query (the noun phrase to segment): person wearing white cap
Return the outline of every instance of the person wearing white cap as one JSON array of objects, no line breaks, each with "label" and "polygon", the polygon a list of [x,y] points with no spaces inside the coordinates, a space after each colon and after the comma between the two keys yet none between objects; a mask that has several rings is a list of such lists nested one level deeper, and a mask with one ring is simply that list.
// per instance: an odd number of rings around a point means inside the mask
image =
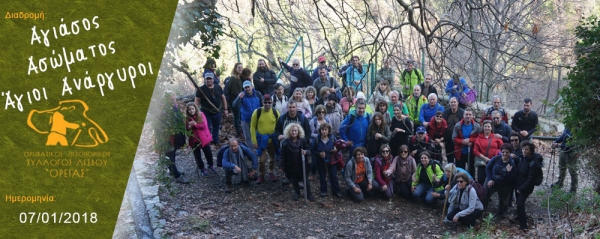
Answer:
[{"label": "person wearing white cap", "polygon": [[205,114],[207,120],[208,126],[211,130],[211,134],[213,139],[212,143],[218,146],[220,145],[219,138],[219,134],[221,118],[221,113],[220,111],[223,106],[223,114],[228,115],[227,101],[225,97],[224,91],[220,85],[214,83],[214,77],[215,77],[213,73],[204,73],[204,85],[200,86],[196,92],[195,99],[195,104],[200,107],[201,111]]},{"label": "person wearing white cap", "polygon": [[[356,100],[361,99],[363,99],[366,103],[366,98],[364,93],[361,91],[359,91],[356,95]],[[367,104],[365,108],[365,113],[368,113],[369,115],[373,115],[374,112],[372,107],[368,104]],[[353,105],[353,106],[349,108],[348,114],[356,114],[356,105]]]},{"label": "person wearing white cap", "polygon": [[250,128],[250,125],[253,112],[261,106],[262,98],[261,93],[254,89],[250,81],[243,81],[243,87],[244,91],[243,91],[237,96],[232,105],[234,107],[240,106],[240,113],[242,130],[244,135],[245,142],[247,145],[251,145],[252,140]]}]

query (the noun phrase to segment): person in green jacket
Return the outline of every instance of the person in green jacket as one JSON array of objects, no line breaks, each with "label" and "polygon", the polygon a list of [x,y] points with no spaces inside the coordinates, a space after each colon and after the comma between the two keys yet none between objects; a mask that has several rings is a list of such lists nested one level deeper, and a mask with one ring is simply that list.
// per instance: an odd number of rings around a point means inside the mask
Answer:
[{"label": "person in green jacket", "polygon": [[435,205],[438,199],[433,197],[432,192],[440,191],[444,189],[444,185],[440,183],[440,179],[443,177],[444,173],[441,167],[438,163],[431,159],[430,153],[426,151],[421,153],[420,158],[420,162],[417,167],[417,169],[413,178],[412,187],[412,191],[414,198],[420,199],[424,199],[426,203]]},{"label": "person in green jacket", "polygon": [[421,95],[421,90],[419,85],[415,85],[413,88],[413,94],[412,94],[406,99],[405,103],[408,109],[408,113],[409,117],[414,123],[414,129],[416,130],[417,127],[422,125],[422,122],[419,121],[419,118],[422,105],[427,104],[428,104],[428,99],[424,96]]},{"label": "person in green jacket", "polygon": [[418,85],[424,82],[424,79],[423,74],[420,70],[415,68],[414,65],[414,61],[409,61],[405,64],[407,64],[407,69],[405,69],[402,73],[400,77],[400,83],[402,87],[402,92],[404,96],[404,97],[408,97],[411,93],[411,88],[412,90],[415,85]]}]

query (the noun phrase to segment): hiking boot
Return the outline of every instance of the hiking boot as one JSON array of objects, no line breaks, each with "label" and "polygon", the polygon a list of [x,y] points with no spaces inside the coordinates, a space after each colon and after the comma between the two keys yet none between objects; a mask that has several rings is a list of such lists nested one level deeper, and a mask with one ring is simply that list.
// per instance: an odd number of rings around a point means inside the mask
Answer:
[{"label": "hiking boot", "polygon": [[304,187],[304,183],[303,182],[299,182],[298,184],[300,189],[303,189]]},{"label": "hiking boot", "polygon": [[215,168],[213,167],[215,166],[210,166],[209,165],[208,170],[210,173],[217,174],[217,172]]},{"label": "hiking boot", "polygon": [[325,192],[321,192],[320,195],[320,197],[326,197],[327,195],[327,193]]},{"label": "hiking boot", "polygon": [[278,180],[277,176],[275,174],[271,173],[269,173],[268,176],[269,180],[273,182],[277,182]]},{"label": "hiking boot", "polygon": [[283,177],[281,181],[282,185],[286,186],[290,184],[289,180],[285,177]]},{"label": "hiking boot", "polygon": [[307,195],[308,200],[311,202],[315,202],[315,199],[313,195],[311,194],[313,193],[311,193]]},{"label": "hiking boot", "polygon": [[552,189],[557,188],[561,188],[563,187],[562,183],[557,182],[552,184],[551,183],[551,188],[554,188]]},{"label": "hiking boot", "polygon": [[345,195],[341,192],[336,192],[334,195],[339,198],[343,198],[344,196]]},{"label": "hiking boot", "polygon": [[230,184],[226,184],[225,191],[225,193],[231,193],[232,191],[232,185]]},{"label": "hiking boot", "polygon": [[189,181],[185,179],[183,175],[179,176],[181,177],[176,178],[176,183],[185,184],[189,184]]},{"label": "hiking boot", "polygon": [[299,194],[298,193],[294,193],[293,195],[293,199],[294,201],[298,201],[299,197]]},{"label": "hiking boot", "polygon": [[256,183],[259,185],[263,183],[264,181],[264,175],[262,175],[258,177],[258,179]]},{"label": "hiking boot", "polygon": [[210,176],[207,171],[206,169],[200,169],[200,173],[199,174],[204,177],[208,177]]}]

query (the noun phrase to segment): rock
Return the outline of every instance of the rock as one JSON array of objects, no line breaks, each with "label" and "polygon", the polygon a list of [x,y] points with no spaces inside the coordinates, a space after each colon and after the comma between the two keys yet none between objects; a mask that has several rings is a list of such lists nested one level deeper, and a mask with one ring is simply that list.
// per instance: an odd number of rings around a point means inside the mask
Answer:
[{"label": "rock", "polygon": [[285,215],[282,213],[275,213],[274,216],[276,217],[280,217]]}]

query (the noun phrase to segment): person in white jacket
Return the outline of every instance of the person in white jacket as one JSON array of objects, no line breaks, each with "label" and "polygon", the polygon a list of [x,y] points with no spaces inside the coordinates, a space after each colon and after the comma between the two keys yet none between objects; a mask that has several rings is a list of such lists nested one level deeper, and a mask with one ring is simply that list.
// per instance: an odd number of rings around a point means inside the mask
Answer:
[{"label": "person in white jacket", "polygon": [[474,226],[477,218],[481,217],[484,208],[482,202],[480,201],[474,188],[469,185],[469,176],[462,172],[456,174],[456,179],[457,184],[452,188],[450,192],[448,213],[446,217],[446,221],[451,221],[455,223],[461,223],[468,226]]}]

